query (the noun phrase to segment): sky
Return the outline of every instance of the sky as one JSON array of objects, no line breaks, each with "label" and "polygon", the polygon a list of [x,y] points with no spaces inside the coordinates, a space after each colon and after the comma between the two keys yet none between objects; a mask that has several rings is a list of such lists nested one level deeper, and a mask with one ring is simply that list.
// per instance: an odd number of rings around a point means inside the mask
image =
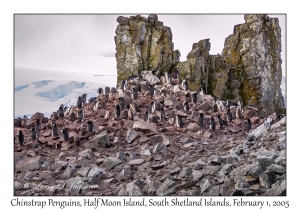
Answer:
[{"label": "sky", "polygon": [[[63,71],[92,72],[97,72],[110,75],[116,75],[115,44],[114,42],[115,30],[118,24],[116,20],[118,16],[131,16],[128,14],[122,14],[118,15],[14,15],[15,31],[15,66],[36,69]],[[225,38],[233,33],[233,25],[245,23],[243,15],[169,15],[159,14],[157,18],[172,29],[174,48],[180,50],[181,56],[180,60],[185,61],[188,53],[192,48],[192,44],[202,39],[210,38],[211,46],[210,54],[221,54],[224,44]],[[281,26],[282,40],[282,46],[283,74],[285,74],[285,15],[268,15],[271,17],[277,17]],[[141,14],[147,18],[148,14]]]}]

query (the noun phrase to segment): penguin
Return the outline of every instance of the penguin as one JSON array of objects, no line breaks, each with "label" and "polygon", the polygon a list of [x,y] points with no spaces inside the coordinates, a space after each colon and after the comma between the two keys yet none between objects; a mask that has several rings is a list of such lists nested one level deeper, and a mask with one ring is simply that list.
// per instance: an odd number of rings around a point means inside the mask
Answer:
[{"label": "penguin", "polygon": [[80,129],[80,133],[82,137],[83,136],[87,133],[86,126],[83,124],[82,124]]},{"label": "penguin", "polygon": [[64,111],[63,106],[60,106],[58,112],[58,114],[60,118],[64,118]]},{"label": "penguin", "polygon": [[202,85],[199,87],[199,93],[202,97],[203,96],[206,94],[204,89]]},{"label": "penguin", "polygon": [[201,113],[200,114],[198,117],[198,123],[201,128],[204,128],[204,115],[205,114]]},{"label": "penguin", "polygon": [[166,91],[163,87],[160,91],[160,94],[164,97],[166,97]]},{"label": "penguin", "polygon": [[144,115],[144,120],[145,122],[149,122],[149,111],[147,110]]},{"label": "penguin", "polygon": [[18,138],[20,146],[23,146],[24,144],[24,136],[21,129],[20,131],[19,129],[19,134]]},{"label": "penguin", "polygon": [[197,102],[197,92],[193,93],[191,93],[191,100],[193,104],[196,104]]},{"label": "penguin", "polygon": [[70,113],[74,111],[74,106],[72,104],[71,107],[70,107],[68,112]]},{"label": "penguin", "polygon": [[156,115],[152,116],[152,122],[156,124],[157,126],[158,124],[158,119]]},{"label": "penguin", "polygon": [[84,118],[84,110],[80,109],[82,110],[79,110],[78,115],[78,121],[76,122],[83,122]]},{"label": "penguin", "polygon": [[134,87],[132,91],[132,97],[135,101],[138,97],[138,92],[135,87]]},{"label": "penguin", "polygon": [[57,137],[58,135],[58,129],[55,123],[53,123],[52,126],[52,137]]},{"label": "penguin", "polygon": [[218,126],[221,128],[219,129],[223,128],[223,121],[220,115],[217,116],[218,120]]},{"label": "penguin", "polygon": [[184,79],[182,82],[182,88],[186,91],[190,90],[189,89],[187,80]]},{"label": "penguin", "polygon": [[107,93],[105,93],[105,102],[109,102],[109,94]]},{"label": "penguin", "polygon": [[94,112],[98,110],[99,104],[99,102],[97,98],[95,101],[94,99],[93,106],[93,110]]},{"label": "penguin", "polygon": [[67,142],[69,138],[69,136],[68,132],[64,129],[62,131],[62,137],[65,142]]},{"label": "penguin", "polygon": [[165,118],[165,112],[163,107],[161,107],[160,114],[160,120],[164,120]]},{"label": "penguin", "polygon": [[92,121],[90,120],[86,123],[88,124],[87,127],[87,131],[90,132],[94,131],[95,127],[94,129],[94,125]]},{"label": "penguin", "polygon": [[214,103],[213,108],[213,112],[218,112],[218,107],[216,103]]},{"label": "penguin", "polygon": [[153,85],[148,85],[148,86],[150,89],[150,97],[153,97],[156,93],[156,91]]},{"label": "penguin", "polygon": [[117,93],[117,91],[115,87],[112,87],[111,89],[111,93],[115,93],[113,94]]},{"label": "penguin", "polygon": [[69,111],[68,107],[69,108],[70,107],[66,106],[64,108],[64,117],[66,117],[68,115]]},{"label": "penguin", "polygon": [[80,110],[82,108],[83,104],[83,102],[81,96],[79,96],[77,102],[77,106]]},{"label": "penguin", "polygon": [[110,113],[108,109],[106,109],[106,111],[104,119],[106,120],[110,118]]},{"label": "penguin", "polygon": [[160,111],[161,109],[161,103],[159,102],[155,102],[155,109],[156,111]]},{"label": "penguin", "polygon": [[35,130],[39,135],[41,128],[41,124],[39,119],[36,119],[35,122]]},{"label": "penguin", "polygon": [[185,112],[189,111],[189,105],[187,101],[184,101],[183,103],[183,107],[184,111],[187,111]]},{"label": "penguin", "polygon": [[28,119],[26,115],[24,115],[22,120],[21,123],[21,127],[26,127],[27,125],[27,121]]},{"label": "penguin", "polygon": [[279,114],[276,118],[275,122],[276,122],[280,121],[283,117],[283,115]]},{"label": "penguin", "polygon": [[127,78],[127,82],[128,81],[132,80],[138,77],[138,75],[131,75]]},{"label": "penguin", "polygon": [[109,94],[110,92],[110,88],[109,87],[105,87],[105,94]]},{"label": "penguin", "polygon": [[86,101],[87,94],[85,93],[83,93],[81,97],[84,105],[85,102],[86,104],[87,99]]},{"label": "penguin", "polygon": [[122,110],[124,109],[125,105],[125,99],[123,97],[119,97],[119,105]]},{"label": "penguin", "polygon": [[34,142],[36,140],[37,134],[35,128],[32,128],[31,133],[31,138]]},{"label": "penguin", "polygon": [[252,127],[251,121],[248,117],[247,122],[247,127],[246,128],[248,133]]},{"label": "penguin", "polygon": [[136,112],[140,112],[140,110],[136,103],[132,102],[130,105],[130,108]]},{"label": "penguin", "polygon": [[76,146],[80,146],[81,144],[80,137],[78,136],[76,136],[74,143]]},{"label": "penguin", "polygon": [[175,68],[173,72],[173,78],[175,79],[179,79],[179,69],[177,68]]},{"label": "penguin", "polygon": [[227,108],[226,119],[228,122],[232,122],[232,112],[231,114],[230,109]]},{"label": "penguin", "polygon": [[117,104],[114,109],[115,116],[118,118],[120,117],[120,106],[121,105]]},{"label": "penguin", "polygon": [[76,119],[76,114],[73,112],[71,112],[70,116],[70,120],[73,121],[77,120]]},{"label": "penguin", "polygon": [[242,119],[242,114],[239,106],[238,105],[236,112],[236,118],[238,119]]},{"label": "penguin", "polygon": [[216,126],[215,123],[214,118],[212,117],[210,117],[210,127],[209,127],[211,131],[215,131]]},{"label": "penguin", "polygon": [[98,94],[99,96],[102,92],[103,94],[103,89],[100,87],[97,92],[98,92]]},{"label": "penguin", "polygon": [[123,92],[126,90],[127,84],[127,80],[122,80],[121,84],[121,88]]},{"label": "penguin", "polygon": [[165,78],[167,83],[170,84],[171,84],[171,78],[169,73],[167,72],[165,72]]},{"label": "penguin", "polygon": [[156,107],[155,101],[151,101],[150,106],[150,112],[153,113],[154,113],[156,109],[155,105]]},{"label": "penguin", "polygon": [[176,115],[176,126],[180,128],[184,127],[183,126],[182,118],[180,116]]},{"label": "penguin", "polygon": [[96,99],[96,97],[92,97],[88,100],[91,105]]},{"label": "penguin", "polygon": [[141,92],[141,86],[138,82],[138,85],[137,83],[135,87],[138,92]]},{"label": "penguin", "polygon": [[134,115],[132,111],[130,110],[132,109],[128,109],[128,114],[127,112],[128,118],[129,120],[133,120],[134,119]]}]

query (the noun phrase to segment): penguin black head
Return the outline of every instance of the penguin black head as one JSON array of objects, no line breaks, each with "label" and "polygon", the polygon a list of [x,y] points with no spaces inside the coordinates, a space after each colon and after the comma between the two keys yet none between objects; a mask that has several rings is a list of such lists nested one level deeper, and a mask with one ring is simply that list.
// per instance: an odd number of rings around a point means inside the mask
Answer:
[{"label": "penguin black head", "polygon": [[66,132],[65,128],[64,130],[63,128],[62,133],[65,134]]},{"label": "penguin black head", "polygon": [[204,116],[203,113],[200,113],[200,116]]},{"label": "penguin black head", "polygon": [[35,128],[32,128],[32,131],[35,131]]},{"label": "penguin black head", "polygon": [[39,123],[40,122],[39,119],[36,119],[36,123]]},{"label": "penguin black head", "polygon": [[23,135],[22,130],[19,130],[19,135]]}]

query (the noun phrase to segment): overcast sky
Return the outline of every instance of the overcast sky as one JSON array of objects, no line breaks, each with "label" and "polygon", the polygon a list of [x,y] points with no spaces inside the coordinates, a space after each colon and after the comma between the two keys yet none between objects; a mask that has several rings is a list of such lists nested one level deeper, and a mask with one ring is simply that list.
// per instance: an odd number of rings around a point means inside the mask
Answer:
[{"label": "overcast sky", "polygon": [[[115,45],[114,41],[115,31],[118,24],[116,20],[119,15],[15,15],[15,67],[22,67],[48,70],[97,72],[108,74],[116,74]],[[174,49],[179,49],[181,53],[181,61],[185,61],[188,53],[192,48],[192,44],[202,39],[210,38],[211,46],[210,54],[221,54],[224,44],[225,39],[228,35],[232,34],[234,25],[244,23],[243,15],[158,15],[158,19],[171,28],[173,36]],[[268,15],[271,17],[277,17],[281,26],[282,42],[282,47],[283,73],[284,75],[285,55],[285,15]],[[147,17],[147,14],[141,16]]]}]

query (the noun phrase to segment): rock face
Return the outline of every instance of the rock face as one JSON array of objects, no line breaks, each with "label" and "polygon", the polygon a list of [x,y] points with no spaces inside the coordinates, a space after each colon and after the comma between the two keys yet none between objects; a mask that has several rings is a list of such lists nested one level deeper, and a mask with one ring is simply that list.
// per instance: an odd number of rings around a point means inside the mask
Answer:
[{"label": "rock face", "polygon": [[155,75],[159,76],[163,74],[163,72],[167,72],[179,62],[180,52],[177,50],[174,51],[174,45],[172,42],[172,32],[170,28],[163,25],[163,22],[159,21],[157,15],[151,14],[146,18],[139,15],[127,17],[119,16],[117,19],[118,24],[116,31],[115,41],[117,54],[116,54],[118,77],[118,82],[125,79],[132,74],[140,73],[144,70],[151,70]]},{"label": "rock face", "polygon": [[282,62],[280,54],[281,50],[281,31],[278,18],[270,18],[266,15],[244,15],[245,23],[234,26],[234,33],[230,35],[225,39],[224,48],[221,55],[209,55],[210,45],[209,39],[200,40],[198,43],[194,43],[191,51],[188,55],[186,61],[179,63],[176,67],[180,68],[180,76],[189,80],[191,89],[196,91],[200,84],[206,89],[206,92],[217,97],[217,98],[234,101],[242,101],[244,105],[256,105],[259,109],[259,114],[265,117],[274,112],[280,113],[284,107],[284,101],[280,87],[282,75],[281,62]]}]

